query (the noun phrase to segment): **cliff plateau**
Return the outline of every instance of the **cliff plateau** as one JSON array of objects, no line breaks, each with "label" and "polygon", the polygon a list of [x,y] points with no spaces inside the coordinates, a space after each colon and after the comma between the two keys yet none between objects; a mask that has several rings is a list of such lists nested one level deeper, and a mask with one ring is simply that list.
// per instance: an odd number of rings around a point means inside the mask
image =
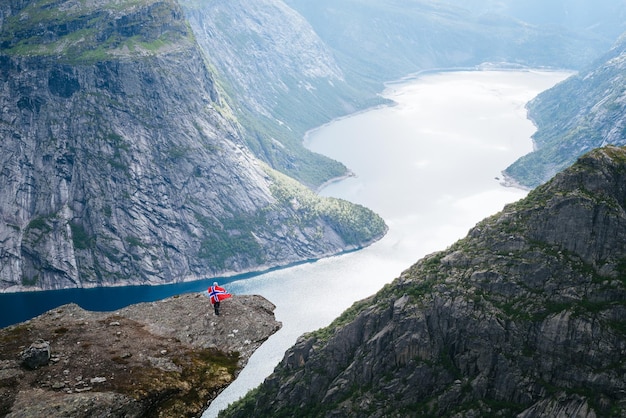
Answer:
[{"label": "cliff plateau", "polygon": [[159,284],[266,268],[333,254],[365,245],[381,237],[386,229],[383,221],[369,210],[340,200],[319,198],[303,186],[258,161],[246,147],[241,128],[213,71],[206,53],[200,48],[179,5],[171,0],[119,1],[11,1],[0,4],[0,168],[0,291],[10,291],[136,284]]},{"label": "cliff plateau", "polygon": [[444,251],[424,257],[376,295],[356,303],[328,327],[301,337],[263,384],[220,416],[228,417],[259,416],[359,417],[420,416],[475,417],[481,416],[554,417],[626,416],[626,281],[626,148],[604,147],[582,156],[576,164],[528,194],[527,198],[505,207],[503,211],[477,224],[466,237]]},{"label": "cliff plateau", "polygon": [[272,314],[275,306],[260,296],[234,296],[224,302],[219,316],[214,316],[208,296],[199,294],[185,294],[156,302],[133,305],[115,312],[88,312],[74,304],[64,305],[26,322],[0,330],[0,415],[8,417],[149,417],[199,416],[209,403],[234,379],[256,348],[281,327]]}]

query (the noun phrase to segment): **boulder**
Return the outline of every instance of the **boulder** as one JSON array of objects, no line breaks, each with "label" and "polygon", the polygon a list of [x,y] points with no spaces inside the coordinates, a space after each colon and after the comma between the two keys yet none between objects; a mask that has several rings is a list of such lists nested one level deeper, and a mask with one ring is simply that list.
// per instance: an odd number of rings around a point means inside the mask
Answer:
[{"label": "boulder", "polygon": [[36,369],[42,366],[47,365],[50,359],[51,355],[51,351],[49,342],[39,339],[31,344],[29,347],[21,352],[20,357],[23,365],[30,369]]}]

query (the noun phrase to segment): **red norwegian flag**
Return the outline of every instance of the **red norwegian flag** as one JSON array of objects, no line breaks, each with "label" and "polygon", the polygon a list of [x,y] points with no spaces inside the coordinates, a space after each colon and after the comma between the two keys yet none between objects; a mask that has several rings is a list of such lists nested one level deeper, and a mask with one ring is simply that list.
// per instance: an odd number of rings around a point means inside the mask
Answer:
[{"label": "red norwegian flag", "polygon": [[217,285],[213,285],[208,288],[209,297],[212,304],[219,302],[223,300],[231,297],[232,295],[226,291],[223,287]]}]

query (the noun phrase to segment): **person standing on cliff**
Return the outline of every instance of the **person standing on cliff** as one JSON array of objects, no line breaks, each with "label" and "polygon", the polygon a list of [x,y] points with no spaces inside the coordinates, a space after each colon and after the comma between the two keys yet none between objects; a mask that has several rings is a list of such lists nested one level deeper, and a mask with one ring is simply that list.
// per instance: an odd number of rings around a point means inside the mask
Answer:
[{"label": "person standing on cliff", "polygon": [[219,316],[220,302],[225,299],[230,298],[232,295],[226,291],[222,286],[218,286],[217,282],[214,282],[213,285],[208,288],[208,292],[211,303],[214,308],[215,315]]}]

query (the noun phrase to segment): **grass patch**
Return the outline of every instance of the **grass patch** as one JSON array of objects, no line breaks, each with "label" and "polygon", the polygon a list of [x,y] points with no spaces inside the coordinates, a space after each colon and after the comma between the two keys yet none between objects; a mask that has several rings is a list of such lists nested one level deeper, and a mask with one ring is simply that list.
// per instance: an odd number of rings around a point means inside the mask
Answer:
[{"label": "grass patch", "polygon": [[89,235],[84,227],[80,224],[71,221],[70,226],[72,233],[72,238],[73,244],[75,248],[81,250],[85,250],[89,249],[93,246],[94,242],[93,238]]}]

